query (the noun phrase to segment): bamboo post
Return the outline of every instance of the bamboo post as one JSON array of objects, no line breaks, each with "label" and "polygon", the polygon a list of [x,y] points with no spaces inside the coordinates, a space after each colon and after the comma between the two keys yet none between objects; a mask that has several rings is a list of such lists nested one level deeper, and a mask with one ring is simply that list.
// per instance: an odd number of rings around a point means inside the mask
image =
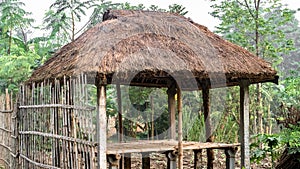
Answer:
[{"label": "bamboo post", "polygon": [[[202,92],[203,101],[204,115],[205,122],[206,134],[206,142],[213,142],[214,138],[212,134],[211,124],[210,117],[210,100],[209,89],[207,87],[203,87]],[[212,149],[207,149],[207,169],[212,169],[213,167],[214,153]]]},{"label": "bamboo post", "polygon": [[176,139],[176,122],[175,107],[176,109],[175,104],[176,87],[175,85],[171,85],[168,89],[167,91],[168,97],[168,109],[170,117],[169,119],[170,131],[169,135],[170,139]]},{"label": "bamboo post", "polygon": [[14,131],[14,137],[15,135],[14,144],[14,159],[13,163],[12,168],[17,168],[21,167],[17,164],[21,164],[20,163],[18,156],[19,151],[20,153],[19,142],[19,132],[18,132],[20,128],[19,127],[20,118],[19,115],[20,112],[18,108],[19,106],[19,102],[17,102],[14,107],[14,125],[13,123]]},{"label": "bamboo post", "polygon": [[245,169],[250,169],[250,155],[249,136],[249,81],[247,80],[242,80],[240,84],[240,128],[241,156],[241,167],[245,167]]},{"label": "bamboo post", "polygon": [[[66,96],[67,96],[66,100],[66,104],[73,105],[75,105],[74,98],[72,97],[74,97],[76,93],[75,80],[72,81],[71,79],[66,81]],[[76,112],[79,110],[70,109],[72,110],[68,110],[70,114],[71,125],[71,129],[72,137],[76,139],[77,139],[77,135],[76,118]],[[78,146],[76,141],[74,141],[72,149],[73,149],[74,167],[77,168],[79,167],[78,150]],[[80,86],[79,91],[80,92],[82,86]],[[79,79],[81,78],[79,77],[78,77]]]},{"label": "bamboo post", "polygon": [[[24,131],[28,131],[29,127],[29,112],[27,109],[25,113],[24,111],[24,116],[25,116],[23,120],[24,126]],[[25,135],[24,141],[25,153],[26,157],[29,157],[29,136],[27,135]],[[29,98],[30,98],[29,96],[30,90],[29,92],[29,87],[27,86],[25,86],[25,96],[26,94],[25,99],[25,104],[29,104],[30,103]],[[26,160],[24,160],[24,168],[29,168],[29,162]]]},{"label": "bamboo post", "polygon": [[106,87],[102,82],[98,84],[97,85],[97,108],[98,106],[97,113],[97,117],[98,125],[97,123],[98,131],[97,129],[98,148],[97,158],[98,162],[98,169],[105,169],[107,168],[106,153],[107,146],[106,145],[106,139],[107,135],[106,130],[107,126],[106,107]]},{"label": "bamboo post", "polygon": [[[3,95],[0,95],[0,110],[5,110],[5,99]],[[0,127],[4,127],[2,128],[6,127],[4,126],[4,122],[5,118],[4,113],[0,113]],[[3,132],[4,131],[0,130],[0,143],[4,142],[3,141],[4,135],[3,137]],[[4,153],[4,152],[0,150],[0,158],[2,158]]]},{"label": "bamboo post", "polygon": [[183,135],[182,130],[182,103],[181,90],[178,86],[177,89],[177,104],[178,108],[177,106],[178,114],[178,165],[179,169],[183,169],[183,143],[182,145],[183,138],[182,133]]},{"label": "bamboo post", "polygon": [[6,105],[5,103],[6,106],[6,110],[10,110],[11,109],[10,102],[10,97],[8,89],[5,89],[5,91],[6,95],[5,93],[6,98],[5,96],[6,100]]},{"label": "bamboo post", "polygon": [[[5,100],[6,104],[4,105],[6,105],[5,110],[10,111],[11,109],[10,101],[10,97],[8,89],[5,89]],[[8,113],[4,114],[5,118],[4,127],[5,129],[10,130],[10,117],[11,113]],[[5,133],[5,142],[3,143],[8,144],[9,144],[9,138],[11,138],[6,136],[10,135],[6,132]]]},{"label": "bamboo post", "polygon": [[[52,153],[53,160],[52,158],[53,163],[52,163],[53,165],[58,167],[60,163],[59,152],[60,151],[59,146],[59,141],[57,139],[53,139],[53,155]],[[59,80],[58,79],[56,83],[55,81],[54,98],[54,104],[55,104],[59,103],[60,99],[59,100],[60,94],[61,92],[63,97],[65,93],[65,92],[61,86],[59,82]],[[62,111],[58,109],[60,108],[55,108],[53,118],[54,116],[53,123],[53,133],[55,134],[59,134],[59,111]],[[63,99],[60,100],[63,101]]]}]

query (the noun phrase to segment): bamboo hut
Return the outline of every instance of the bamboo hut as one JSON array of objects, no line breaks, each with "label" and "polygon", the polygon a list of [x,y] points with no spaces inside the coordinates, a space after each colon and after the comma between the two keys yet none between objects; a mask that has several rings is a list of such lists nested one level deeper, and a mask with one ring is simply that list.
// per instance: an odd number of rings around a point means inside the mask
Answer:
[{"label": "bamboo hut", "polygon": [[[277,83],[278,77],[270,64],[242,48],[223,39],[206,28],[182,16],[170,13],[143,11],[111,10],[105,13],[102,22],[89,29],[74,41],[66,45],[59,50],[43,65],[34,71],[30,79],[21,88],[20,109],[20,156],[22,160],[21,166],[28,169],[32,166],[60,168],[98,168],[102,169],[119,167],[121,155],[137,152],[145,154],[152,152],[163,152],[167,154],[168,160],[168,168],[182,168],[183,150],[188,149],[192,150],[196,153],[202,149],[208,149],[208,166],[211,166],[212,159],[210,153],[212,149],[224,149],[226,153],[226,168],[234,168],[234,159],[237,146],[241,145],[241,165],[250,169],[249,138],[249,84],[272,82]],[[119,124],[120,130],[119,143],[107,143],[106,86],[111,84],[122,85],[168,88],[169,117],[170,129],[169,140],[150,141],[122,143],[122,110],[119,109]],[[209,89],[240,85],[240,144],[212,143],[210,120],[205,123],[207,143],[193,142],[184,142],[182,136],[182,101],[181,92],[187,90],[202,90],[204,113],[206,119],[210,119]],[[91,93],[87,91],[89,83],[96,87],[97,107],[89,107],[88,98]],[[149,159],[145,157],[143,161],[143,168],[149,168]],[[130,156],[126,156],[124,162],[125,168],[129,168]],[[118,96],[119,106],[121,101]]]}]

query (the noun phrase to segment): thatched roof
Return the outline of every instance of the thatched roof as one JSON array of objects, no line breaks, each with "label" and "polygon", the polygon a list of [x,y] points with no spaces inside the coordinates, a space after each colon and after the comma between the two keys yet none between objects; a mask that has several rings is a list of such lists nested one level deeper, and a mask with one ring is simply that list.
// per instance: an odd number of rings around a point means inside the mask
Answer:
[{"label": "thatched roof", "polygon": [[[128,83],[128,79],[131,84],[145,86],[166,86],[170,84],[171,79],[179,81],[184,84],[192,79],[199,84],[210,84],[214,86],[237,85],[241,79],[248,79],[253,83],[270,81],[274,82],[277,80],[276,71],[272,69],[270,64],[252,54],[246,50],[221,38],[221,37],[213,33],[203,26],[193,22],[185,17],[169,13],[142,11],[133,11],[115,10],[106,12],[103,18],[103,22],[96,25],[85,32],[73,42],[66,45],[58,51],[42,66],[33,72],[29,82],[40,81],[47,79],[60,78],[64,76],[72,76],[85,73],[91,76],[97,75],[106,78],[108,83]],[[114,81],[118,78],[118,82]]]}]

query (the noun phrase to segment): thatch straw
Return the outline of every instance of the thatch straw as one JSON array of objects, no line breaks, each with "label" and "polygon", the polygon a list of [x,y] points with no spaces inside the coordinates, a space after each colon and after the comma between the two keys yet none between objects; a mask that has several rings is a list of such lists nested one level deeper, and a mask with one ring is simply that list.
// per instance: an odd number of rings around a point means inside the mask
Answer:
[{"label": "thatch straw", "polygon": [[250,79],[251,83],[270,81],[276,81],[276,71],[272,69],[270,64],[252,54],[246,50],[223,39],[219,36],[213,33],[203,26],[193,22],[186,18],[174,14],[158,12],[140,11],[130,11],[118,10],[116,11],[108,11],[104,16],[104,21],[98,24],[84,33],[72,43],[66,45],[56,52],[53,57],[35,71],[29,81],[41,81],[45,79],[58,78],[65,76],[73,76],[81,73],[94,74],[98,73],[106,76],[112,83],[114,77],[123,78],[134,78],[136,83],[140,85],[145,81],[152,83],[164,83],[161,78],[180,77],[186,79],[196,79],[198,82],[204,79],[217,79],[224,78],[223,80],[226,85],[236,85],[240,79]]}]

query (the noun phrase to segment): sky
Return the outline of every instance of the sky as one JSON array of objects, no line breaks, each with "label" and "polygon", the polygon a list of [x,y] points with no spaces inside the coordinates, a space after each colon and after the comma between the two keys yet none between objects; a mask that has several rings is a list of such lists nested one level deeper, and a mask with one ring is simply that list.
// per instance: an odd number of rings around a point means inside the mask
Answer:
[{"label": "sky", "polygon": [[[153,4],[158,6],[161,8],[167,9],[169,5],[174,4],[179,4],[184,6],[188,12],[186,16],[190,18],[194,21],[209,28],[209,29],[213,31],[215,26],[219,25],[219,21],[215,18],[214,18],[208,13],[212,11],[211,6],[210,0],[110,0],[114,3],[119,2],[128,2],[134,5],[143,4],[147,7]],[[32,16],[36,21],[34,26],[38,26],[42,24],[42,20],[45,12],[47,11],[49,7],[55,0],[22,0],[26,5],[25,9],[29,12],[32,12]],[[282,0],[282,4],[288,4],[288,7],[295,10],[300,8],[300,0]],[[82,20],[84,21],[78,25],[76,29],[80,29],[84,24],[86,20]],[[32,33],[33,36],[41,33],[36,31]],[[300,21],[300,14],[298,11],[296,16]]]}]

